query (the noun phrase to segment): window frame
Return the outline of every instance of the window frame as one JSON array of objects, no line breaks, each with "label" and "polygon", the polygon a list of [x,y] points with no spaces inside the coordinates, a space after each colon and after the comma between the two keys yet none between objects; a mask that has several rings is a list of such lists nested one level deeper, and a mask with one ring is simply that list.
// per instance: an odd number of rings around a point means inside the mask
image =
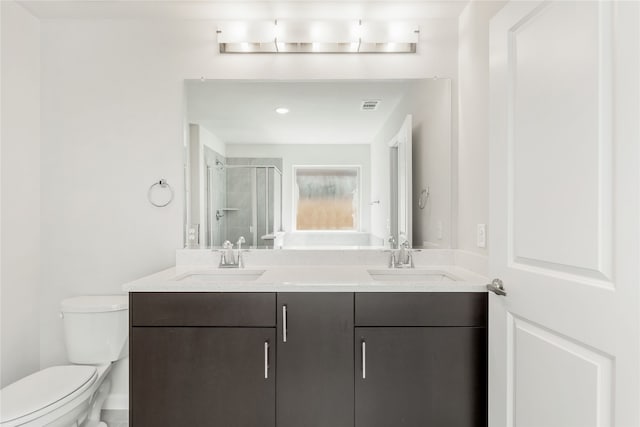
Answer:
[{"label": "window frame", "polygon": [[[292,181],[291,185],[292,203],[292,232],[319,233],[333,232],[338,233],[360,232],[362,229],[362,203],[363,199],[362,190],[362,165],[356,164],[318,164],[308,165],[292,165]],[[299,230],[297,227],[298,197],[297,190],[297,171],[302,169],[317,169],[334,170],[355,169],[357,176],[357,180],[356,178],[358,193],[356,223],[356,227],[349,229],[305,229]]]}]

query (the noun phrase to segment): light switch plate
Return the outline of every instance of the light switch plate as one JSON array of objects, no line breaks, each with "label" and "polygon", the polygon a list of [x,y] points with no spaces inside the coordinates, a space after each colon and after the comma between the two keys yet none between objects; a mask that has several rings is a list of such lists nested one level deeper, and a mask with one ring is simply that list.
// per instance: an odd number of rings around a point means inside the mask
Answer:
[{"label": "light switch plate", "polygon": [[477,242],[477,247],[481,248],[485,248],[486,246],[486,224],[477,224],[477,234],[476,238]]}]

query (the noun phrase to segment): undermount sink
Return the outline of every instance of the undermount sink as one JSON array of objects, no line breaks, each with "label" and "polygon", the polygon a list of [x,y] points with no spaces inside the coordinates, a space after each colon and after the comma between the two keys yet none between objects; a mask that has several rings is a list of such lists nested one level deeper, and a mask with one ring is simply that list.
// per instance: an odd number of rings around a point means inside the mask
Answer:
[{"label": "undermount sink", "polygon": [[222,270],[217,271],[195,272],[186,274],[176,279],[179,281],[196,281],[205,283],[216,282],[241,282],[254,281],[261,277],[265,270],[256,270],[234,269]]},{"label": "undermount sink", "polygon": [[439,270],[426,270],[404,269],[388,269],[386,270],[368,270],[368,273],[373,280],[382,281],[422,282],[451,282],[459,280],[459,279],[445,271]]}]

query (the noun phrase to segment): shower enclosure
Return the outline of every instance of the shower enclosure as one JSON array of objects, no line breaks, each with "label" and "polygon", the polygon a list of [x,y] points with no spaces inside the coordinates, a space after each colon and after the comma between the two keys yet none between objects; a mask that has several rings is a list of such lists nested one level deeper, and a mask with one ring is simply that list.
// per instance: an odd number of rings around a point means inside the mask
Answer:
[{"label": "shower enclosure", "polygon": [[217,158],[214,165],[206,164],[206,172],[204,226],[204,244],[208,247],[220,247],[227,239],[235,244],[240,236],[244,236],[247,246],[256,248],[273,247],[276,235],[282,228],[281,214],[282,210],[282,173],[279,167],[272,163],[281,163],[281,159],[260,159],[274,161],[261,164],[250,164],[259,159],[229,158],[224,162]]}]

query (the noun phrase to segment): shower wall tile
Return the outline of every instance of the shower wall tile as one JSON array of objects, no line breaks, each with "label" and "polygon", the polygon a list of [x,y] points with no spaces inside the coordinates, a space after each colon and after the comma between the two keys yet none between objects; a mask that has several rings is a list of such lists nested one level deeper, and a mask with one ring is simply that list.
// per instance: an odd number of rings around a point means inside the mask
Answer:
[{"label": "shower wall tile", "polygon": [[[257,245],[261,247],[272,246],[274,242],[261,240],[261,236],[273,231],[274,183],[274,171],[270,170],[268,188],[266,178],[265,169],[241,168],[227,168],[226,173],[226,185],[227,207],[240,209],[238,211],[226,212],[226,238],[234,243],[241,235],[245,237],[248,245]],[[226,158],[226,164],[233,165],[275,166],[282,170],[282,158]],[[267,230],[265,215],[269,216],[269,226]],[[267,201],[269,205],[269,213],[265,212]]]}]

